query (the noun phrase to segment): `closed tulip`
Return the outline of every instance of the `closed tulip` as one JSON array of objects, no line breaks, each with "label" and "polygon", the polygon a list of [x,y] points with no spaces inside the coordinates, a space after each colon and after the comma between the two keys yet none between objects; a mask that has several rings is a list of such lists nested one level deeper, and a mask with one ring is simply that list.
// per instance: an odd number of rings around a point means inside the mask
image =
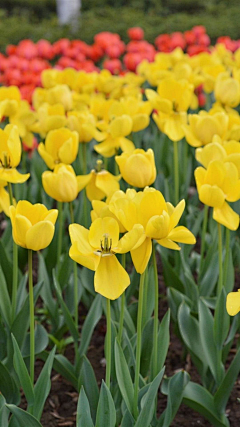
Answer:
[{"label": "closed tulip", "polygon": [[46,193],[51,197],[59,202],[70,202],[76,199],[79,191],[78,187],[78,183],[76,175],[73,169],[70,165],[59,164],[55,167],[53,172],[51,171],[45,171],[42,175],[42,181],[43,187]]},{"label": "closed tulip", "polygon": [[72,132],[65,128],[61,128],[56,130],[50,131],[47,136],[45,141],[45,145],[42,143],[39,144],[38,151],[41,156],[47,165],[50,169],[54,169],[55,165],[61,163],[70,164],[76,159],[78,151],[78,144],[79,146],[78,137],[78,133],[74,131]]},{"label": "closed tulip", "polygon": [[227,311],[230,316],[235,316],[240,310],[240,289],[238,289],[238,292],[232,292],[227,295],[226,306]]},{"label": "closed tulip", "polygon": [[32,205],[29,201],[22,200],[17,203],[16,207],[10,205],[9,212],[12,226],[14,242],[21,247],[36,251],[46,248],[51,242],[53,238],[55,228],[55,224],[58,214],[58,210],[55,209],[49,210],[42,204],[38,204]]},{"label": "closed tulip", "polygon": [[223,139],[228,129],[228,124],[229,120],[228,115],[223,112],[209,113],[202,111],[198,114],[189,115],[189,125],[182,125],[185,135],[186,139],[190,146],[196,147],[200,147],[208,144],[212,142],[214,135],[218,135]]},{"label": "closed tulip", "polygon": [[121,156],[116,156],[115,159],[119,167],[121,175],[126,182],[131,185],[136,187],[141,188],[151,185],[155,181],[156,177],[156,169],[155,164],[154,153],[152,149],[148,149],[146,152],[142,149],[137,149],[130,153],[122,153]]},{"label": "closed tulip", "polygon": [[230,77],[228,73],[221,73],[216,80],[214,94],[217,101],[226,106],[233,107],[239,106],[238,105],[240,101],[240,85],[238,81],[239,80],[233,79],[235,78]]}]

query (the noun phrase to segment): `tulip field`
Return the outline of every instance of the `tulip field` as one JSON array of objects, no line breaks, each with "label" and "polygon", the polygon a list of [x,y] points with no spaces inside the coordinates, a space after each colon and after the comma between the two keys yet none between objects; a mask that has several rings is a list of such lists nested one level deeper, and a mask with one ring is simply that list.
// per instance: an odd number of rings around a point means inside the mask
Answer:
[{"label": "tulip field", "polygon": [[79,40],[62,39],[52,45],[43,39],[35,44],[27,39],[16,46],[8,45],[7,55],[0,54],[0,238],[0,427],[46,427],[59,426],[94,427],[168,427],[192,426],[237,427],[239,423],[240,321],[240,241],[239,237],[240,201],[240,42],[222,36],[213,47],[204,28],[199,26],[183,34],[159,35],[154,46],[145,41],[142,28],[129,29],[130,42],[126,47],[117,34],[99,33],[92,47]]}]

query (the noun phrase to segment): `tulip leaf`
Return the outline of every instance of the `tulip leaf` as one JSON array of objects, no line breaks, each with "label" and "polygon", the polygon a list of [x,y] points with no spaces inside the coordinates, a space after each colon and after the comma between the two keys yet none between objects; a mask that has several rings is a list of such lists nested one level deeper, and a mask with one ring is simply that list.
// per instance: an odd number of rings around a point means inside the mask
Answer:
[{"label": "tulip leaf", "polygon": [[[76,376],[74,367],[65,356],[58,354],[56,354],[54,360],[53,365],[53,369],[57,372],[59,373],[66,379],[74,386],[77,391],[78,389],[78,382]],[[48,352],[44,350],[39,356],[42,360],[46,361],[48,357]]]},{"label": "tulip leaf", "polygon": [[136,422],[135,427],[149,426],[152,420],[154,414],[155,408],[155,400],[164,372],[165,368],[163,368],[155,378],[152,382],[147,392],[143,397],[141,403],[142,408]]},{"label": "tulip leaf", "polygon": [[141,359],[141,366],[140,371],[143,377],[145,377],[146,376],[149,369],[150,364],[151,360],[151,355],[152,353],[150,349],[154,348],[153,347],[153,331],[154,319],[150,318],[143,329],[142,334],[142,338]]},{"label": "tulip leaf", "polygon": [[115,427],[116,423],[116,412],[114,402],[110,392],[104,381],[102,381],[102,383],[97,410],[96,421],[95,427],[101,427],[105,426],[110,427]]},{"label": "tulip leaf", "polygon": [[38,251],[39,267],[39,280],[42,280],[44,284],[41,291],[41,296],[47,309],[53,325],[56,329],[58,326],[59,320],[58,311],[58,307],[56,302],[53,297],[48,273],[46,268],[45,261],[42,254]]},{"label": "tulip leaf", "polygon": [[57,295],[58,300],[60,304],[64,317],[66,323],[75,342],[78,343],[79,335],[75,324],[73,320],[72,316],[63,300],[62,296],[61,289],[57,280],[56,275],[54,270],[53,272],[53,280],[55,288]]},{"label": "tulip leaf", "polygon": [[99,397],[99,390],[94,371],[91,364],[86,357],[87,356],[83,356],[81,369],[78,382],[78,390],[83,386],[86,394],[89,401],[92,418],[94,422],[95,422],[98,403]]},{"label": "tulip leaf", "polygon": [[214,400],[216,407],[220,412],[222,414],[224,414],[227,403],[235,382],[239,374],[240,368],[240,350],[239,348],[232,362],[217,391],[214,396]]},{"label": "tulip leaf", "polygon": [[93,331],[95,327],[99,321],[102,315],[102,299],[101,295],[97,295],[94,300],[88,313],[83,325],[81,335],[81,342],[79,348],[79,352],[81,357],[82,356],[87,352],[88,346],[92,336]]},{"label": "tulip leaf", "polygon": [[[38,420],[32,415],[28,413],[14,405],[6,405],[7,408],[12,412],[13,416],[10,422],[9,427],[42,427],[42,426]],[[14,420],[16,419],[17,421],[17,426],[15,424],[12,420],[16,421]]]},{"label": "tulip leaf", "polygon": [[[35,329],[35,354],[38,354],[45,350],[48,345],[49,341],[48,335],[46,330],[45,329],[41,324],[37,323]],[[25,340],[22,350],[22,355],[24,358],[30,356],[30,333],[28,333]]]},{"label": "tulip leaf", "polygon": [[188,383],[189,383],[190,377],[188,373],[184,371],[180,371],[171,378],[168,383],[168,393],[167,391],[168,396],[167,407],[161,416],[158,423],[158,427],[169,427],[171,424],[177,412],[182,401],[184,390]]},{"label": "tulip leaf", "polygon": [[169,307],[171,311],[171,317],[175,320],[173,321],[177,322],[178,312],[178,310],[183,301],[184,302],[191,308],[192,308],[193,304],[191,300],[185,295],[182,293],[171,287],[167,289],[167,292]]},{"label": "tulip leaf", "polygon": [[14,350],[14,357],[13,359],[14,367],[18,376],[20,383],[25,395],[29,406],[32,406],[34,402],[34,393],[32,383],[26,366],[16,340],[12,333],[12,338]]},{"label": "tulip leaf", "polygon": [[123,417],[121,424],[121,427],[134,427],[135,423],[135,421],[132,415],[131,414],[127,408],[126,410]]},{"label": "tulip leaf", "polygon": [[166,256],[164,253],[164,251],[157,246],[157,250],[160,252],[163,265],[163,269],[164,281],[165,282],[167,286],[172,287],[180,292],[184,294],[185,290],[183,282],[180,280],[178,275],[174,270],[168,261]]},{"label": "tulip leaf", "polygon": [[233,291],[235,280],[235,273],[234,268],[232,255],[232,251],[230,249],[228,257],[228,261],[227,261],[225,256],[223,271],[225,270],[226,266],[226,262],[227,262],[227,268],[226,276],[225,276],[227,280],[226,279],[226,283],[224,283],[224,287],[226,291],[226,293],[229,293]]},{"label": "tulip leaf", "polygon": [[7,403],[13,403],[17,405],[19,404],[20,400],[20,394],[16,383],[8,370],[6,366],[4,366],[1,361],[0,364],[0,387],[1,393],[5,398]]},{"label": "tulip leaf", "polygon": [[9,258],[5,250],[4,244],[3,244],[1,240],[0,241],[0,262],[1,266],[9,291],[11,291],[12,283],[12,272],[13,268],[12,263]]},{"label": "tulip leaf", "polygon": [[199,326],[200,336],[202,347],[204,352],[204,356],[208,364],[214,378],[217,384],[221,383],[224,373],[224,368],[221,359],[221,352],[218,351],[214,342],[214,321],[212,316],[209,310],[202,300],[200,298],[199,305]]},{"label": "tulip leaf", "polygon": [[226,309],[226,292],[224,288],[223,287],[218,297],[215,311],[214,316],[214,327],[213,331],[214,337],[214,341],[219,351],[221,350],[229,331],[230,321],[230,317],[227,312]]},{"label": "tulip leaf", "polygon": [[[213,245],[210,249],[204,261],[204,265],[206,266],[206,269],[204,273],[200,278],[199,291],[200,296],[208,296],[212,295],[213,290],[216,284],[219,273],[218,260],[218,254],[216,251],[215,245]],[[214,248],[214,252],[212,254],[212,248]],[[211,266],[211,268],[208,267]]]},{"label": "tulip leaf", "polygon": [[122,349],[120,345],[118,340],[116,338],[115,345],[115,361],[117,380],[122,396],[127,407],[130,413],[133,413],[134,393],[134,389],[133,384],[127,363]]},{"label": "tulip leaf", "polygon": [[34,393],[35,397],[34,404],[32,408],[32,414],[39,420],[40,420],[44,406],[46,400],[50,391],[51,387],[51,380],[50,378],[54,359],[55,353],[56,348],[54,347],[50,353],[39,376],[37,381],[34,387]]},{"label": "tulip leaf", "polygon": [[10,326],[11,322],[11,304],[7,285],[3,271],[1,265],[0,268],[0,296],[1,294],[0,303],[0,311],[5,323],[9,326]]},{"label": "tulip leaf", "polygon": [[93,422],[91,416],[89,403],[85,392],[83,387],[82,385],[81,389],[77,407],[77,417],[76,422],[77,420],[77,426],[75,427],[83,427],[81,426],[88,427],[94,427]]},{"label": "tulip leaf", "polygon": [[169,325],[170,327],[170,311],[168,308],[168,310],[165,314],[161,322],[158,333],[158,349],[157,368],[157,372],[161,372],[160,371],[163,367],[167,354],[169,346],[170,338]]},{"label": "tulip leaf", "polygon": [[1,393],[0,395],[0,426],[8,426],[9,411],[6,406],[6,401],[3,395]]}]

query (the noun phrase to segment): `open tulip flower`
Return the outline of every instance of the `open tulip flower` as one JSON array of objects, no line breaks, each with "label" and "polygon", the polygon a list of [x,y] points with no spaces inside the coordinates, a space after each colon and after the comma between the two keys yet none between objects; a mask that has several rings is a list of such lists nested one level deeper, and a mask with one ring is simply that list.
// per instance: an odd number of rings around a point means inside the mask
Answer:
[{"label": "open tulip flower", "polygon": [[24,100],[20,102],[19,108],[16,114],[11,116],[9,120],[11,124],[15,125],[18,127],[20,136],[24,142],[24,143],[28,148],[32,148],[33,144],[34,136],[32,131],[32,127],[36,121],[37,120],[36,113],[37,112],[32,111],[27,101]]},{"label": "open tulip flower", "polygon": [[115,160],[119,166],[120,172],[123,178],[128,184],[136,187],[143,188],[150,185],[155,181],[156,177],[156,168],[155,164],[154,153],[152,149],[148,149],[146,152],[142,149],[137,149],[130,153],[122,153],[121,156],[116,156]]},{"label": "open tulip flower", "polygon": [[1,88],[0,86],[0,121],[3,117],[3,116],[7,117],[11,117],[11,116],[16,114],[18,110],[20,104],[21,96],[19,89],[15,86],[6,87],[2,86]]},{"label": "open tulip flower", "polygon": [[222,143],[217,142],[213,142],[201,148],[197,148],[195,154],[197,160],[206,168],[207,168],[211,161],[215,160],[219,160],[225,162],[229,162],[234,163],[238,170],[239,178],[240,176],[240,142],[231,140],[233,141],[226,141]]},{"label": "open tulip flower", "polygon": [[142,226],[138,225],[133,228],[129,233],[126,233],[119,241],[119,224],[114,218],[106,217],[96,219],[91,225],[89,230],[78,224],[70,224],[69,231],[72,245],[69,252],[70,257],[78,263],[96,272],[94,278],[94,283],[95,291],[107,298],[113,300],[118,298],[130,284],[130,280],[129,276],[116,257],[114,253],[126,253],[135,246],[143,232]]},{"label": "open tulip flower", "polygon": [[185,207],[185,202],[183,199],[175,208],[170,203],[166,203],[164,198],[161,192],[153,188],[146,187],[143,192],[137,192],[132,199],[124,198],[120,198],[109,205],[110,209],[129,232],[136,224],[140,224],[144,228],[144,232],[140,237],[138,244],[131,251],[132,259],[137,272],[142,274],[145,270],[149,261],[152,251],[152,239],[156,240],[160,245],[173,250],[180,250],[179,246],[176,242],[180,243],[195,244],[196,240],[193,234],[185,226],[177,226]]},{"label": "open tulip flower", "polygon": [[37,122],[33,124],[31,128],[34,132],[39,133],[44,138],[48,132],[52,130],[56,130],[57,129],[62,128],[66,125],[67,121],[64,108],[62,104],[57,104],[51,105],[47,103],[43,103],[37,111]]},{"label": "open tulip flower", "polygon": [[240,309],[240,289],[238,289],[238,292],[232,292],[227,295],[226,306],[227,311],[230,316],[234,316],[239,313]]},{"label": "open tulip flower", "polygon": [[16,168],[19,164],[21,159],[22,147],[17,126],[9,124],[4,129],[0,129],[0,180],[6,181],[10,183],[23,183],[29,178],[30,174],[20,174]]},{"label": "open tulip flower", "polygon": [[9,210],[13,233],[14,242],[21,247],[36,251],[46,248],[52,241],[55,229],[55,224],[58,214],[58,210],[55,209],[49,210],[42,204],[38,204],[32,205],[29,201],[22,200],[17,203],[16,207],[10,206]]},{"label": "open tulip flower", "polygon": [[183,128],[187,142],[194,147],[200,147],[208,144],[212,142],[214,135],[219,135],[223,140],[227,132],[229,119],[227,114],[223,112],[210,113],[205,111],[200,111],[200,114],[188,115],[189,125],[184,125]]},{"label": "open tulip flower", "polygon": [[106,170],[105,169],[101,169],[102,165],[102,161],[98,159],[96,169],[93,169],[89,174],[85,175],[81,175],[77,177],[79,187],[79,191],[86,187],[86,192],[87,196],[90,201],[95,200],[101,200],[108,196],[112,195],[116,191],[120,189],[119,182],[121,175],[115,176]]},{"label": "open tulip flower", "polygon": [[38,147],[38,151],[41,156],[47,165],[50,169],[54,169],[55,165],[60,163],[69,164],[73,163],[77,156],[79,143],[78,140],[78,133],[74,131],[72,132],[68,129],[64,128],[60,128],[49,132],[47,136],[44,144],[40,143]]},{"label": "open tulip flower", "polygon": [[45,171],[42,175],[42,181],[43,187],[46,193],[55,200],[59,202],[70,202],[76,199],[79,191],[78,179],[71,165],[59,164],[55,166],[54,171]]},{"label": "open tulip flower", "polygon": [[239,216],[229,205],[226,201],[234,202],[240,199],[240,180],[238,174],[238,170],[234,163],[219,161],[221,160],[216,160],[209,163],[207,170],[199,166],[195,171],[195,177],[200,201],[206,205],[213,207],[213,218],[219,223],[225,226],[231,230],[236,230],[239,225]]}]

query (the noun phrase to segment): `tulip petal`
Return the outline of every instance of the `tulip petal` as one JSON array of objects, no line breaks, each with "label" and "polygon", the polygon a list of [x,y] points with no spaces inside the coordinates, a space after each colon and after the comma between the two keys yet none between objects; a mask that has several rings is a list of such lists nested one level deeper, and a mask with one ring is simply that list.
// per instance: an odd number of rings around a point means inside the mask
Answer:
[{"label": "tulip petal", "polygon": [[214,208],[213,211],[213,219],[217,221],[219,223],[223,225],[231,230],[236,230],[239,226],[239,215],[229,206],[227,202],[224,202],[223,206],[220,208]]},{"label": "tulip petal", "polygon": [[174,209],[170,217],[169,230],[170,231],[177,225],[182,215],[185,208],[185,201],[183,198]]},{"label": "tulip petal", "polygon": [[159,240],[157,240],[157,244],[158,243],[162,246],[169,249],[175,250],[179,250],[181,249],[178,244],[174,242],[167,238]]},{"label": "tulip petal", "polygon": [[128,232],[119,240],[117,248],[113,248],[114,252],[121,253],[126,253],[133,249],[137,244],[140,240],[140,243],[142,239],[145,234],[144,228],[140,224],[136,224],[132,230]]},{"label": "tulip petal", "polygon": [[23,183],[27,181],[30,176],[30,173],[26,174],[22,174],[17,171],[17,169],[13,168],[8,169],[6,168],[0,168],[0,179],[11,183]]},{"label": "tulip petal", "polygon": [[32,226],[31,222],[24,216],[16,214],[15,219],[12,225],[13,227],[13,238],[16,244],[17,244],[25,248],[27,247],[26,240],[26,236],[28,231]]},{"label": "tulip petal", "polygon": [[54,158],[46,151],[45,146],[43,143],[40,143],[38,147],[38,152],[46,164],[50,169],[54,169],[55,164],[54,162]]},{"label": "tulip petal", "polygon": [[196,243],[196,239],[195,237],[186,227],[182,226],[178,226],[171,231],[168,236],[168,239],[181,243],[190,244],[194,244]]},{"label": "tulip petal", "polygon": [[89,231],[89,243],[95,248],[101,248],[101,241],[103,246],[104,244],[104,238],[107,237],[109,242],[113,248],[117,246],[119,238],[119,226],[117,222],[114,218],[106,217],[104,218],[99,218],[94,221],[91,225]]},{"label": "tulip petal", "polygon": [[137,272],[141,274],[144,272],[148,264],[152,251],[152,242],[150,238],[146,238],[142,244],[140,246],[133,250],[131,250],[131,255],[133,263]]},{"label": "tulip petal", "polygon": [[130,279],[128,274],[122,266],[117,259],[115,255],[109,254],[105,256],[101,256],[100,261],[95,274],[94,279],[94,283],[95,291],[107,298],[113,300],[117,299],[124,291],[128,287],[130,283]]},{"label": "tulip petal", "polygon": [[78,190],[79,192],[89,184],[92,178],[93,174],[91,172],[90,174],[77,176]]},{"label": "tulip petal", "polygon": [[108,196],[112,194],[116,191],[120,189],[120,187],[118,181],[121,177],[121,175],[119,176],[115,176],[105,170],[102,171],[96,174],[96,179],[95,183],[96,187],[100,189],[100,190]]},{"label": "tulip petal", "polygon": [[227,295],[226,303],[226,307],[227,311],[230,316],[235,316],[240,310],[240,293],[238,289],[238,292],[232,292]]},{"label": "tulip petal", "polygon": [[82,226],[78,224],[71,224],[69,227],[69,232],[72,245],[77,244],[78,252],[82,255],[86,256],[91,254],[93,251],[93,249],[89,242],[89,230]]},{"label": "tulip petal", "polygon": [[91,270],[96,271],[96,269],[100,261],[100,255],[97,255],[93,253],[86,255],[81,254],[79,251],[78,243],[74,242],[70,248],[69,253],[70,258],[72,259],[79,264]]},{"label": "tulip petal", "polygon": [[51,242],[53,237],[55,228],[53,224],[49,221],[40,221],[33,226],[27,231],[26,236],[26,247],[29,249],[36,251],[46,248]]}]

